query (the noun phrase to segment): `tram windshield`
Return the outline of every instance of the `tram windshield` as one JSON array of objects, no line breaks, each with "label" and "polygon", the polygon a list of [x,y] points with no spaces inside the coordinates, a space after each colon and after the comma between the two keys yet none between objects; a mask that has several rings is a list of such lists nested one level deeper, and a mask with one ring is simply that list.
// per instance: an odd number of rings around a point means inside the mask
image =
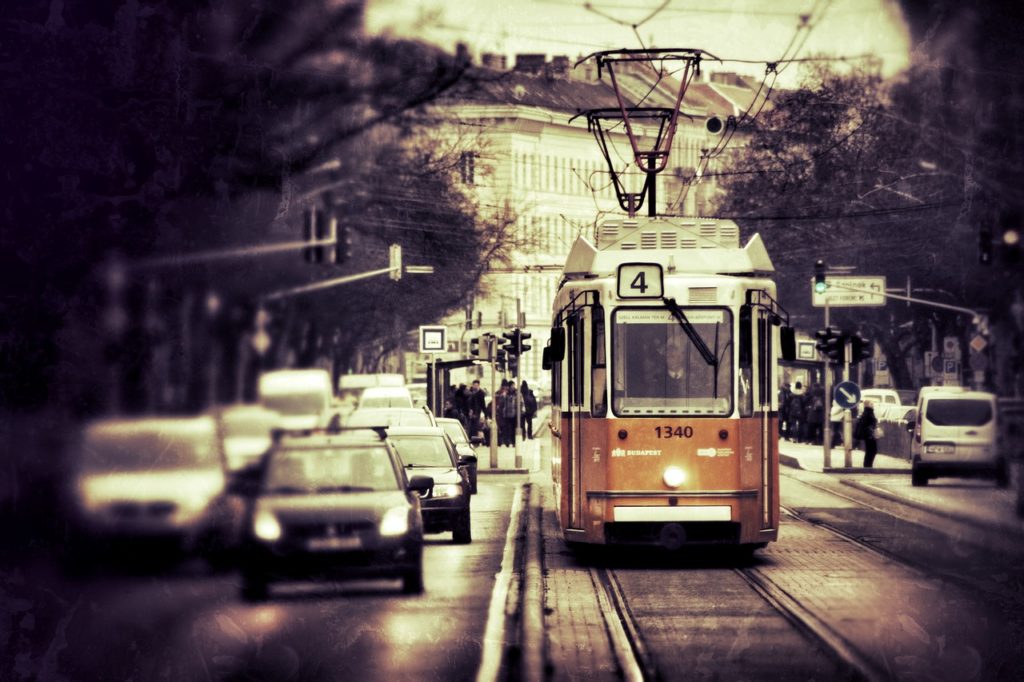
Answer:
[{"label": "tram windshield", "polygon": [[618,416],[657,415],[729,415],[732,410],[732,336],[731,313],[724,309],[683,309],[693,328],[719,360],[717,366],[709,365],[668,310],[659,308],[618,309],[612,317],[613,384],[612,407]]}]

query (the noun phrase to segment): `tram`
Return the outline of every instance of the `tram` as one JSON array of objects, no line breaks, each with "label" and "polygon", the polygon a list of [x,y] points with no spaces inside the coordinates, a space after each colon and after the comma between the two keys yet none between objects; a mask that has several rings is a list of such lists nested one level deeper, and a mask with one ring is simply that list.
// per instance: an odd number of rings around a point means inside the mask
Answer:
[{"label": "tram", "polygon": [[741,248],[737,223],[728,220],[651,217],[607,221],[597,227],[595,244],[578,237],[568,256],[554,304],[551,338],[544,350],[544,367],[552,372],[552,472],[559,523],[567,543],[660,545],[673,550],[688,545],[730,544],[752,551],[777,539],[780,516],[777,405],[777,356],[795,357],[795,338],[786,313],[777,302],[772,263],[761,239],[756,235]]}]

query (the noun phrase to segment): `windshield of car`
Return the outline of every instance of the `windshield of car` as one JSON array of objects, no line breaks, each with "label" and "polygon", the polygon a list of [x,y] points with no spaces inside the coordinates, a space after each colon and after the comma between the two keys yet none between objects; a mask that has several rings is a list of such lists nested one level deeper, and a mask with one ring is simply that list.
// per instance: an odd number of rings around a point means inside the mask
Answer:
[{"label": "windshield of car", "polygon": [[389,409],[357,410],[351,413],[346,421],[345,425],[350,427],[359,426],[432,426],[431,416],[423,410],[408,409]]},{"label": "windshield of car", "polygon": [[453,464],[450,453],[443,437],[439,435],[434,436],[424,435],[400,435],[391,437],[404,465],[408,467],[452,467]]},{"label": "windshield of car", "polygon": [[357,447],[299,448],[292,450],[280,450],[273,455],[268,463],[263,485],[265,492],[272,494],[307,494],[313,492],[359,492],[396,490],[400,488],[399,481],[386,448],[375,446]]},{"label": "windshield of car", "polygon": [[993,416],[991,401],[986,400],[955,398],[949,399],[934,399],[928,402],[926,410],[926,419],[933,424],[940,426],[981,426],[990,422]]},{"label": "windshield of car", "polygon": [[223,413],[222,420],[225,437],[268,437],[275,424],[276,413],[259,410],[237,410]]},{"label": "windshield of car", "polygon": [[263,404],[268,408],[285,415],[316,415],[323,411],[327,406],[325,402],[324,393],[319,391],[273,394],[267,394],[262,397]]},{"label": "windshield of car", "polygon": [[164,470],[217,468],[221,466],[212,433],[204,430],[174,432],[139,430],[131,433],[118,433],[94,434],[87,436],[82,445],[81,460],[83,468],[93,472],[126,472]]},{"label": "windshield of car", "polygon": [[469,441],[467,436],[461,424],[457,422],[440,422],[440,424],[452,440],[456,443],[468,443]]},{"label": "windshield of car", "polygon": [[374,395],[372,396],[366,396],[361,399],[359,403],[359,407],[376,408],[403,407],[411,407],[412,403],[409,397],[405,395]]},{"label": "windshield of car", "polygon": [[717,367],[707,362],[668,310],[657,308],[617,310],[613,317],[613,410],[620,415],[708,414],[729,414],[731,410],[732,364],[727,357],[731,344],[731,318],[728,311],[719,309],[685,309],[685,313],[694,330],[719,360]]}]

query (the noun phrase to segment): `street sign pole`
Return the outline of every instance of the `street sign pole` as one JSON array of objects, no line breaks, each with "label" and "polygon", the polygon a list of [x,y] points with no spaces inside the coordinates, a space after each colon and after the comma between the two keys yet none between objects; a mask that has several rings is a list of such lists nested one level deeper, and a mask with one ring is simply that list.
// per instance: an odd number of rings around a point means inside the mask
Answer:
[{"label": "street sign pole", "polygon": [[[831,443],[832,439],[831,424],[829,417],[831,411],[832,391],[832,367],[826,354],[822,353],[823,357],[824,375],[823,379],[825,393],[823,411],[823,444],[824,450],[823,457],[824,467],[827,469],[832,467],[832,456]],[[824,309],[824,328],[828,329],[830,322],[830,309],[827,300]]]},{"label": "street sign pole", "polygon": [[487,338],[489,349],[488,353],[491,363],[491,424],[489,440],[490,454],[490,464],[492,469],[498,469],[497,436],[496,401],[496,367],[495,362],[497,347],[497,337],[493,336]]},{"label": "street sign pole", "polygon": [[[843,429],[844,453],[844,465],[847,469],[852,467],[852,409],[844,410]],[[847,337],[844,344],[843,359],[843,381],[849,381],[850,377],[850,362],[852,354],[852,343],[851,338]]]}]

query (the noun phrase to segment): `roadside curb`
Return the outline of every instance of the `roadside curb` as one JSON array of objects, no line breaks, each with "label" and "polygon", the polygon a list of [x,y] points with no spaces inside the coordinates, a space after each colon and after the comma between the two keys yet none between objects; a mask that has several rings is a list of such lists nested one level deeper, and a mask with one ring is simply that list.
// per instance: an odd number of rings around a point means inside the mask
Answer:
[{"label": "roadside curb", "polygon": [[779,459],[780,463],[786,466],[802,470],[803,468],[799,459],[799,458],[789,455],[779,452]]},{"label": "roadside curb", "polygon": [[997,530],[1011,534],[1024,540],[1024,531],[1012,525],[1002,523],[998,519],[984,520],[933,506],[883,490],[865,485],[859,481],[846,479],[840,479],[841,483],[866,493],[894,502],[908,506],[985,530]]},{"label": "roadside curb", "polygon": [[520,474],[528,474],[532,472],[528,469],[524,468],[502,469],[482,469],[478,468],[477,473],[479,475]]},{"label": "roadside curb", "polygon": [[855,474],[910,474],[910,468],[894,468],[872,467],[868,468],[862,467],[827,467],[822,470],[822,473]]}]

